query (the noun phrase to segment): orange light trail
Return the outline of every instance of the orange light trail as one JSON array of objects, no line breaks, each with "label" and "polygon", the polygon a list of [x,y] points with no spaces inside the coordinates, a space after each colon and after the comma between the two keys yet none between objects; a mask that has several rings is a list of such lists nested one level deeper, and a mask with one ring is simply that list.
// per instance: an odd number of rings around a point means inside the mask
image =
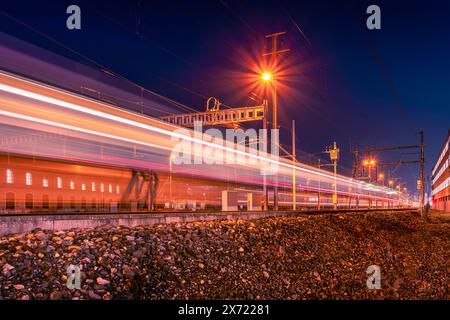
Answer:
[{"label": "orange light trail", "polygon": [[[54,132],[53,128],[57,128],[121,142],[123,147],[129,144],[139,145],[147,150],[159,151],[159,156],[167,161],[174,146],[173,138],[177,138],[235,154],[278,165],[280,168],[278,182],[280,186],[289,178],[293,168],[298,172],[298,187],[304,187],[307,183],[301,180],[312,179],[312,184],[317,183],[323,184],[322,192],[331,191],[335,176],[325,171],[299,163],[295,165],[284,159],[277,160],[269,157],[248,152],[245,147],[224,145],[215,141],[211,143],[208,139],[195,137],[191,131],[186,129],[186,135],[176,131],[179,127],[163,122],[159,120],[77,95],[58,89],[6,73],[0,71],[0,87],[2,104],[0,106],[0,122],[10,125],[22,125],[13,123],[9,120],[15,119],[39,125],[50,132]],[[338,194],[359,195],[393,201],[399,201],[386,196],[399,193],[391,188],[369,184],[339,175],[335,178],[339,184]],[[256,183],[262,183],[262,177],[256,173],[257,167],[242,163],[237,163],[236,168],[243,174],[235,176],[237,183],[243,177]],[[218,176],[229,176],[228,167],[224,166],[217,172]],[[208,172],[212,168],[202,165],[199,172]],[[315,185],[309,187],[318,189]],[[349,187],[354,191],[348,192]],[[192,164],[190,170],[195,169]],[[213,170],[218,170],[216,165]]]}]

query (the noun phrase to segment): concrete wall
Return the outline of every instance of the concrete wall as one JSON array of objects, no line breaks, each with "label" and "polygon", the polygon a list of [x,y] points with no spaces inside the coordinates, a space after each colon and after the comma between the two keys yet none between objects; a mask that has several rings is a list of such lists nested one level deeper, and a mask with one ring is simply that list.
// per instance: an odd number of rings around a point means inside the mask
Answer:
[{"label": "concrete wall", "polygon": [[[0,236],[18,233],[26,233],[38,228],[45,230],[65,230],[73,228],[93,228],[103,226],[126,226],[131,227],[141,225],[149,225],[169,223],[218,220],[223,219],[256,219],[260,218],[292,215],[318,214],[318,211],[298,211],[294,212],[290,211],[256,211],[252,212],[236,212],[180,213],[151,213],[145,214],[141,213],[119,214],[66,214],[28,215],[0,216]],[[331,212],[335,213],[357,211],[375,211],[384,209],[379,209],[367,210],[368,209],[355,210],[343,209],[335,211],[321,211],[321,213],[326,213]],[[397,208],[394,210],[402,210]]]},{"label": "concrete wall", "polygon": [[126,226],[131,227],[141,225],[150,225],[166,223],[201,221],[205,221],[221,219],[253,219],[271,216],[279,216],[284,214],[281,212],[257,212],[253,213],[249,212],[241,213],[186,213],[142,214],[103,214],[99,215],[79,214],[30,215],[0,216],[0,236],[17,233],[24,233],[32,231],[33,229],[40,228],[46,230],[65,230],[73,228],[93,228],[106,225],[111,226]]}]

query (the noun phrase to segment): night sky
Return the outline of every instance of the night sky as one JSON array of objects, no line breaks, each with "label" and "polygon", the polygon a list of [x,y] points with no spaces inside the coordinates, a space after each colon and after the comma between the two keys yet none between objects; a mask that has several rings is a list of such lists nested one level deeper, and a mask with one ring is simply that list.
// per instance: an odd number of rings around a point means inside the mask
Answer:
[{"label": "night sky", "polygon": [[[249,98],[251,91],[245,82],[264,49],[264,35],[280,31],[287,31],[283,46],[292,50],[283,57],[282,63],[286,77],[280,92],[279,120],[284,144],[289,146],[290,122],[293,118],[297,121],[298,149],[316,155],[335,140],[342,151],[341,172],[349,175],[352,163],[351,148],[419,144],[418,130],[425,130],[427,175],[431,175],[431,170],[450,127],[450,19],[450,1],[239,1],[219,0],[197,1],[2,1],[0,8],[0,31],[81,62],[82,58],[73,55],[9,18],[13,17],[135,82],[166,96],[202,111],[207,97],[213,96],[229,106],[239,106],[255,104]],[[71,31],[66,28],[66,7],[71,4],[79,4],[82,14],[82,30]],[[381,7],[382,30],[365,29],[366,9],[371,3]],[[407,178],[408,190],[415,190],[415,182],[419,175],[418,166],[398,168],[396,173]],[[382,160],[399,160],[400,153],[391,155],[378,155]],[[415,157],[402,156],[404,160]]]}]

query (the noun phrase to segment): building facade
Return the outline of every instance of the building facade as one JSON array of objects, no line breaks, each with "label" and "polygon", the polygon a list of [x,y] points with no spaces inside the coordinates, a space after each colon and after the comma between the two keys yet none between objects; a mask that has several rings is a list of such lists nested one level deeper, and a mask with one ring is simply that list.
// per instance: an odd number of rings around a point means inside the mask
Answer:
[{"label": "building facade", "polygon": [[447,135],[447,136],[439,154],[437,160],[432,169],[432,187],[431,191],[433,208],[439,210],[446,212],[450,212],[450,158],[449,160],[450,152],[450,128]]}]

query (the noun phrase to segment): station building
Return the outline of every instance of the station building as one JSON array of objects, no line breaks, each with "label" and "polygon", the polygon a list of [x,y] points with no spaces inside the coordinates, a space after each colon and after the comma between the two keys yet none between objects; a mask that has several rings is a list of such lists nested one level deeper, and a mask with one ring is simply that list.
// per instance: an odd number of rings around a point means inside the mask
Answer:
[{"label": "station building", "polygon": [[450,130],[449,128],[447,136],[438,156],[437,160],[432,169],[432,184],[431,191],[433,208],[439,210],[446,212],[450,212],[450,144]]}]

